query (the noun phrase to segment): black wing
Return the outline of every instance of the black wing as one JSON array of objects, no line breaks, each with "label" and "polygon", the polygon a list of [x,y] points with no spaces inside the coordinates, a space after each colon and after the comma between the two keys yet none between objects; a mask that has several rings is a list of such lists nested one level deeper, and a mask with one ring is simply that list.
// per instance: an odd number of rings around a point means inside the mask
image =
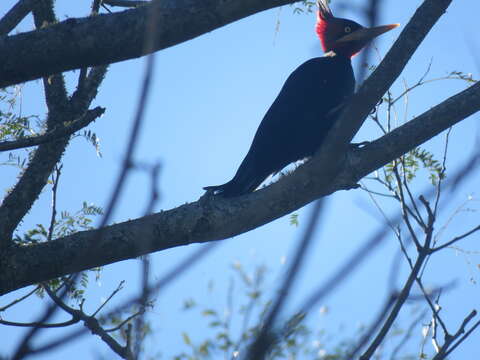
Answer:
[{"label": "black wing", "polygon": [[265,115],[255,135],[250,149],[233,179],[224,185],[204,187],[205,190],[213,191],[226,197],[237,196],[253,191],[271,174],[277,172],[290,163],[312,155],[319,148],[337,116],[326,116],[332,110],[337,107],[353,93],[355,83],[351,64],[349,59],[334,56],[317,58],[309,60],[296,69],[288,78],[274,102]]}]

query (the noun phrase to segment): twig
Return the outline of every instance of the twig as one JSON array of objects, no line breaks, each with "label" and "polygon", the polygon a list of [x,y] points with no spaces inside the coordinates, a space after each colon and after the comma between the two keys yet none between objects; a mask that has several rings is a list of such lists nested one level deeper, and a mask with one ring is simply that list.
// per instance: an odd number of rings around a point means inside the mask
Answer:
[{"label": "twig", "polygon": [[135,328],[135,342],[133,351],[136,359],[140,358],[142,340],[144,339],[143,329],[145,322],[145,311],[147,307],[149,297],[150,265],[150,257],[151,256],[147,255],[142,258],[142,290],[140,299],[138,304],[140,308],[140,315],[136,318],[134,326]]},{"label": "twig", "polygon": [[[431,360],[441,360],[445,359],[447,355],[447,350],[450,353],[458,346],[460,342],[464,340],[466,337],[460,339],[456,346],[450,349],[450,345],[463,334],[465,333],[465,328],[468,324],[477,314],[477,310],[472,310],[469,315],[466,316],[456,333],[453,335],[445,334],[445,342],[440,351]],[[477,322],[472,329],[474,329],[478,326]],[[471,333],[469,331],[468,335]]]},{"label": "twig", "polygon": [[480,225],[477,226],[464,234],[458,236],[444,244],[437,247],[431,249],[430,252],[433,253],[443,249],[452,245],[456,242],[463,239],[476,232],[480,230]]},{"label": "twig", "polygon": [[438,209],[439,202],[441,195],[441,187],[443,179],[445,176],[447,155],[449,143],[449,138],[452,128],[449,128],[446,134],[445,139],[445,143],[443,155],[442,168],[440,175],[439,173],[439,178],[437,186],[437,192],[435,200],[434,211],[435,215],[437,213]]},{"label": "twig", "polygon": [[[26,354],[31,354],[32,352],[30,345],[31,340],[35,337],[40,328],[39,326],[34,326],[27,332],[19,343],[12,357],[12,360],[18,360],[24,358]],[[39,324],[43,324],[54,315],[59,308],[56,304],[52,304],[46,308],[44,312],[38,319],[35,323]],[[65,297],[68,291],[67,286],[63,291],[59,297],[61,300]]]},{"label": "twig", "polygon": [[97,107],[92,110],[88,110],[84,115],[77,119],[55,127],[50,131],[42,135],[24,138],[16,140],[0,142],[0,151],[12,150],[34,146],[46,143],[72,134],[94,121],[104,113],[106,109],[99,107]]},{"label": "twig", "polygon": [[[83,322],[85,327],[89,329],[93,334],[97,335],[116,353],[123,358],[128,359],[132,358],[128,348],[122,346],[102,328],[100,324],[96,318],[92,316],[89,316],[80,309],[78,310],[71,307],[66,304],[50,289],[48,285],[44,284],[44,288],[47,293],[57,306],[63,310],[68,313],[74,318],[78,318]],[[37,353],[40,351],[38,349],[34,349],[30,351],[33,353]]]},{"label": "twig", "polygon": [[480,320],[473,325],[471,329],[466,332],[453,346],[445,353],[445,357],[450,355],[455,349],[458,346],[467,338],[469,337],[471,333],[473,333],[480,324]]},{"label": "twig", "polygon": [[95,317],[103,308],[119,291],[123,289],[123,286],[125,282],[125,280],[122,280],[117,287],[110,295],[97,309],[91,316]]},{"label": "twig", "polygon": [[409,216],[409,212],[407,212],[408,206],[406,203],[405,198],[403,192],[402,182],[399,175],[398,170],[398,165],[397,161],[394,161],[393,172],[395,176],[397,182],[398,194],[402,212],[402,216],[405,223],[409,231],[411,237],[414,242],[418,250],[421,246],[414,230],[410,222]]},{"label": "twig", "polygon": [[272,344],[273,339],[270,332],[274,325],[275,321],[281,310],[288,296],[289,290],[298,274],[298,272],[303,262],[304,257],[313,240],[314,233],[320,218],[322,207],[322,200],[317,200],[313,207],[307,227],[301,241],[298,246],[291,265],[287,272],[280,290],[275,300],[267,318],[260,332],[256,338],[249,351],[248,359],[252,359],[259,360],[264,359]]},{"label": "twig", "polygon": [[363,262],[370,256],[371,256],[381,243],[387,232],[387,228],[384,225],[370,240],[366,242],[346,260],[342,266],[321,286],[314,290],[307,298],[296,313],[304,312],[307,313],[320,301],[328,294],[332,292],[337,287]]},{"label": "twig", "polygon": [[39,288],[40,290],[40,286],[36,286],[36,287],[25,295],[19,298],[4,306],[0,307],[0,313],[4,311],[22,301],[34,294]]},{"label": "twig", "polygon": [[387,299],[384,304],[380,309],[375,319],[372,323],[369,328],[352,351],[344,359],[355,359],[361,350],[370,339],[379,326],[386,316],[389,310],[394,303],[398,294],[392,293]]},{"label": "twig", "polygon": [[131,320],[140,315],[144,312],[144,309],[141,309],[141,310],[134,313],[123,320],[116,326],[112,328],[106,329],[105,328],[105,332],[112,332],[116,331],[120,329],[126,324],[130,322]]},{"label": "twig", "polygon": [[[424,245],[417,250],[419,250],[419,254],[413,268],[390,313],[383,326],[369,347],[360,358],[360,360],[366,360],[370,359],[385,337],[390,329],[409,295],[412,286],[424,262],[428,255],[428,251],[432,237],[434,217],[429,216],[429,219],[427,227],[427,232]],[[428,202],[421,196],[422,201],[427,207]]]},{"label": "twig", "polygon": [[[439,309],[436,308],[435,304],[433,304],[430,298],[425,289],[421,280],[421,277],[416,277],[416,281],[424,296],[424,297],[428,304],[431,310],[433,315],[433,319],[439,323],[440,323],[441,327],[445,334],[448,333],[446,326],[444,322],[441,318],[439,314]],[[438,304],[438,299],[437,302]]]},{"label": "twig", "polygon": [[406,344],[411,337],[416,325],[424,318],[427,312],[428,311],[424,311],[415,319],[414,319],[408,328],[405,332],[403,337],[401,340],[392,351],[390,358],[390,360],[395,360],[395,355],[399,353],[400,349]]},{"label": "twig", "polygon": [[404,303],[408,298],[410,290],[418,273],[423,262],[427,254],[423,252],[418,257],[413,270],[412,270],[391,311],[383,326],[371,344],[361,357],[360,355],[360,360],[366,360],[370,359],[387,334],[394,322]]},{"label": "twig", "polygon": [[56,166],[54,175],[52,175],[53,186],[52,187],[52,210],[50,223],[49,228],[47,235],[47,241],[51,241],[53,236],[54,228],[56,220],[56,216],[57,210],[56,212],[57,200],[57,191],[59,180],[59,179],[63,165],[59,165],[61,166]]},{"label": "twig", "polygon": [[[159,291],[173,280],[178,279],[179,276],[192,266],[199,261],[218,245],[218,243],[210,243],[202,247],[197,251],[185,258],[185,260],[180,262],[169,271],[152,286],[148,289],[149,295]],[[35,349],[36,353],[47,351],[60,346],[63,346],[73,340],[75,340],[79,337],[87,333],[85,326],[84,328],[79,329],[50,342],[39,348]],[[108,318],[122,312],[132,306],[139,303],[140,299],[138,296],[134,296],[104,315],[103,318]],[[138,314],[135,314],[127,320],[130,320]],[[114,329],[109,329],[109,332],[114,331]],[[128,327],[132,327],[130,323]]]},{"label": "twig", "polygon": [[77,323],[81,320],[78,318],[73,318],[72,316],[72,319],[61,323],[54,323],[50,324],[46,323],[39,323],[35,322],[25,323],[13,322],[0,319],[0,324],[9,326],[22,327],[28,327],[30,328],[34,327],[43,328],[56,328],[69,326]]}]

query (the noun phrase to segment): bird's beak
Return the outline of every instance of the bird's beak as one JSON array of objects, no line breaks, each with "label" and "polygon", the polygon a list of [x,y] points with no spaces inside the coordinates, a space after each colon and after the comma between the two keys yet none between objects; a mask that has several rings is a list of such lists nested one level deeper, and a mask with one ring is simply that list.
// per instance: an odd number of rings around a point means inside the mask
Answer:
[{"label": "bird's beak", "polygon": [[336,41],[337,43],[341,42],[360,41],[368,41],[378,36],[401,25],[397,23],[398,24],[393,24],[380,26],[369,28],[361,28],[353,32],[342,37]]}]

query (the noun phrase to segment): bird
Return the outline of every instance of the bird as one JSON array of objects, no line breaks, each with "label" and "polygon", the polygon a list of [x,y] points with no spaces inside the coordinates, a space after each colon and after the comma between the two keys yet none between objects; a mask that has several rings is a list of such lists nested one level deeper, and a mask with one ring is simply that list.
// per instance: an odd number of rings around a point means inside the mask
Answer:
[{"label": "bird", "polygon": [[319,0],[315,29],[325,55],[311,59],[302,64],[290,74],[276,98],[266,113],[255,134],[249,150],[233,178],[223,185],[209,186],[203,188],[209,194],[219,195],[226,198],[240,196],[254,191],[269,176],[277,173],[290,163],[310,157],[320,148],[332,126],[338,118],[344,105],[353,94],[355,87],[355,80],[351,62],[351,58],[361,51],[372,39],[400,25],[392,24],[367,28],[352,20],[334,17],[326,0]]}]

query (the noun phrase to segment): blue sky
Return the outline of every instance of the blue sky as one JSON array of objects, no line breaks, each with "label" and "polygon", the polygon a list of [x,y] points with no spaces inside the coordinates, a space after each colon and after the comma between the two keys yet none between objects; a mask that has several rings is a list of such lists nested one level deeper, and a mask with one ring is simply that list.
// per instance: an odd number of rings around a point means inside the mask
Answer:
[{"label": "blue sky", "polygon": [[[322,54],[314,29],[315,15],[293,15],[293,8],[288,6],[252,16],[157,54],[154,84],[135,157],[136,161],[150,164],[161,161],[162,169],[159,184],[161,199],[156,210],[172,208],[197,199],[203,194],[202,186],[224,183],[231,178],[247,151],[256,128],[287,77],[302,62]],[[188,330],[195,340],[202,340],[205,323],[180,311],[184,299],[191,298],[218,308],[223,307],[232,262],[239,261],[248,269],[264,263],[271,269],[272,279],[276,279],[284,268],[280,260],[286,256],[287,263],[306,222],[308,207],[298,211],[300,223],[298,228],[290,225],[288,216],[243,235],[225,241],[203,262],[189,271],[159,295],[150,319],[158,335],[146,344],[148,353],[162,352],[167,356],[183,351],[181,331]],[[59,194],[59,208],[74,212],[85,201],[101,206],[105,205],[119,169],[131,126],[144,67],[144,58],[112,65],[95,103],[106,108],[106,114],[89,128],[100,137],[103,158],[99,158],[92,147],[80,138],[73,140],[65,155]],[[365,192],[357,190],[339,192],[329,197],[322,224],[288,308],[294,309],[316,284],[320,283],[381,225],[383,220]],[[403,80],[413,85],[432,62],[429,78],[441,77],[454,70],[470,73],[479,78],[478,1],[453,3],[411,60],[392,90],[397,94],[403,89]],[[357,325],[368,322],[388,291],[387,282],[391,264],[399,246],[391,237],[378,252],[323,303],[331,309],[327,316],[320,318],[317,311],[310,316],[311,323],[335,332],[343,325],[353,334]],[[478,255],[446,250],[431,262],[426,278],[428,285],[434,287],[456,280],[456,288],[444,296],[444,315],[453,331],[470,310],[480,305],[479,287],[470,278],[478,281]],[[139,289],[138,260],[131,260],[105,267],[100,287],[92,282],[88,307],[94,309],[125,278],[126,287],[117,301]],[[149,198],[150,186],[148,174],[135,171],[130,177],[114,217],[115,223],[141,216]],[[466,87],[462,82],[451,80],[427,85],[413,92],[408,104],[407,120]],[[448,171],[454,171],[474,148],[478,133],[478,114],[456,126],[451,134]],[[100,340],[88,336],[55,352],[54,357],[78,359],[110,352]],[[378,23],[407,23],[420,1],[401,2],[386,0]],[[445,222],[454,209],[472,195],[469,206],[477,209],[479,174],[455,191],[445,206],[446,211],[440,222]],[[155,279],[200,246],[194,245],[154,254],[152,260]],[[23,86],[22,113],[43,116],[46,112],[39,80]],[[50,192],[46,190],[23,223],[23,230],[39,223],[47,224],[49,217]],[[59,18],[84,15],[88,10],[89,2],[58,0]],[[466,212],[453,221],[445,236],[458,234],[478,223],[478,213]],[[7,320],[32,321],[37,313],[39,301],[35,300],[4,315]],[[23,332],[16,329],[0,327],[1,351],[7,351]],[[471,358],[480,355],[477,333],[458,350],[457,358]],[[375,43],[382,57],[400,32],[400,28],[381,36]],[[366,123],[357,140],[372,140],[380,135],[371,124]],[[4,169],[0,184],[4,190],[13,184],[16,177],[14,169]],[[366,23],[356,12],[336,12],[335,0],[332,7],[335,14]],[[478,251],[478,234],[462,244],[466,250]],[[441,149],[442,142],[440,137],[428,143],[427,148],[436,151]],[[217,284],[215,296],[208,295],[206,288],[210,278]],[[9,0],[0,4],[1,15],[16,2]],[[406,277],[406,266],[403,262],[397,285]],[[388,214],[396,213],[396,207],[383,202]],[[414,188],[419,191],[429,187],[426,181]],[[8,296],[2,302],[24,293],[25,289]],[[404,121],[404,110],[399,107],[399,123]],[[28,30],[31,21],[25,21],[19,29]],[[75,80],[77,73],[69,73],[66,78]],[[52,339],[59,331],[44,334]],[[354,58],[354,68],[359,66],[359,58]],[[408,316],[409,307],[403,315]]]}]

